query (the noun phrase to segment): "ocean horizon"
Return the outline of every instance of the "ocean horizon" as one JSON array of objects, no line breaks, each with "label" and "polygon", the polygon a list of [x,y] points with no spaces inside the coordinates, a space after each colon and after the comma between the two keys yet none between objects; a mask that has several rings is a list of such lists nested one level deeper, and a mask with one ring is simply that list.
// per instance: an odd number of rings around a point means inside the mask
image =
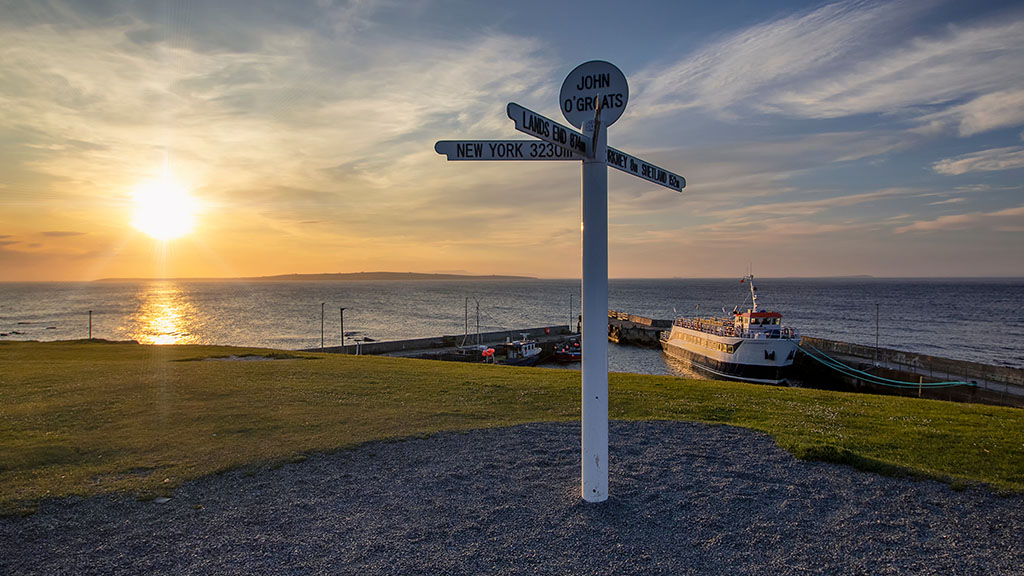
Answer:
[{"label": "ocean horizon", "polygon": [[[0,282],[0,340],[64,340],[88,338],[91,315],[93,337],[156,344],[207,344],[260,347],[293,350],[320,346],[322,309],[324,344],[340,345],[343,320],[348,344],[356,339],[391,340],[474,333],[479,304],[481,332],[554,325],[574,326],[579,312],[579,279],[491,279],[333,280],[160,279],[70,282]],[[878,278],[849,276],[820,278],[756,278],[760,308],[782,312],[785,322],[805,335],[875,346],[897,349],[955,359],[1024,368],[1024,278]],[[610,279],[608,308],[663,319],[684,315],[716,315],[749,304],[749,290],[736,279]],[[648,373],[678,373],[673,367],[639,365],[664,362],[631,359],[620,365],[612,358],[613,370]],[[610,356],[639,354],[614,345]]]}]

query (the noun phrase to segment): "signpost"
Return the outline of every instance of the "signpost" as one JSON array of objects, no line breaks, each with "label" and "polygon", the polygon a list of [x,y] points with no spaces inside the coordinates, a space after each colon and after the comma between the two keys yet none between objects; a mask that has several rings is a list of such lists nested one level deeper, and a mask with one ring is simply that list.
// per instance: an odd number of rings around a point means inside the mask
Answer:
[{"label": "signpost", "polygon": [[654,183],[681,192],[686,180],[679,175],[607,146],[607,128],[621,116],[628,101],[628,85],[622,72],[612,64],[602,61],[589,61],[575,68],[565,79],[560,91],[559,102],[565,119],[581,133],[514,103],[508,103],[507,114],[519,131],[534,137],[540,141],[490,140],[458,140],[440,141],[435,144],[435,151],[446,156],[449,161],[484,160],[581,160],[582,247],[582,351],[581,494],[586,501],[599,502],[608,498],[608,351],[607,328],[608,291],[608,230],[607,165]]}]

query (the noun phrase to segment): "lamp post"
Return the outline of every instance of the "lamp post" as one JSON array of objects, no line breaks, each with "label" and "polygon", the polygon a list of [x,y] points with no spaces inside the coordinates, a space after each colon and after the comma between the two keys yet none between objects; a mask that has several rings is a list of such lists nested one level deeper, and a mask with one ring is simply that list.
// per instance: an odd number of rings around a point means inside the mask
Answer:
[{"label": "lamp post", "polygon": [[321,303],[321,352],[325,351],[324,350],[324,321],[325,303]]},{"label": "lamp post", "polygon": [[344,321],[344,313],[345,307],[340,307],[340,325],[341,333],[342,353],[345,353],[344,347],[345,345]]}]

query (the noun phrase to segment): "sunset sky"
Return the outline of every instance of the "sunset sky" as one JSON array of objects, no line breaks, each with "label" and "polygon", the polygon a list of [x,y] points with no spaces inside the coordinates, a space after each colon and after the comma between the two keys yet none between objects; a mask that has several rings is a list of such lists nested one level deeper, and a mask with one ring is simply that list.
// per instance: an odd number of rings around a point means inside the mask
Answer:
[{"label": "sunset sky", "polygon": [[[433,151],[437,139],[524,139],[504,113],[511,101],[563,122],[556,99],[563,79],[577,64],[594,59],[611,61],[625,73],[631,90],[625,114],[609,129],[609,144],[687,177],[682,194],[609,170],[611,277],[733,277],[752,269],[759,276],[1024,276],[1024,5],[1018,2],[568,2],[173,0],[144,2],[0,0],[0,281],[87,280],[109,277],[220,277],[387,270],[573,278],[580,274],[580,169],[577,162],[448,162]],[[196,213],[189,233],[164,243],[138,228],[179,224],[187,201]],[[167,194],[139,226],[138,195]]]}]

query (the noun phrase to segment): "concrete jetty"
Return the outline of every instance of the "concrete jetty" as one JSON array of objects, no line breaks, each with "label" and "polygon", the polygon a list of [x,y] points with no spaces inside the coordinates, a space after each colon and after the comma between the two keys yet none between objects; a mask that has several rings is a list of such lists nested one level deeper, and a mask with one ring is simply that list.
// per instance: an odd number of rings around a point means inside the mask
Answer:
[{"label": "concrete jetty", "polygon": [[481,344],[491,346],[499,345],[510,339],[515,340],[526,334],[528,338],[536,340],[541,347],[549,354],[555,342],[559,341],[572,334],[567,325],[557,325],[469,334],[447,335],[423,338],[393,341],[379,341],[355,343],[342,346],[335,346],[311,348],[304,351],[346,354],[379,355],[402,357],[440,357],[448,353],[453,353],[459,346]]},{"label": "concrete jetty", "polygon": [[660,347],[660,332],[671,329],[672,321],[668,320],[655,319],[620,311],[608,310],[608,337],[610,341],[619,344],[628,345],[626,344],[655,348]]}]

